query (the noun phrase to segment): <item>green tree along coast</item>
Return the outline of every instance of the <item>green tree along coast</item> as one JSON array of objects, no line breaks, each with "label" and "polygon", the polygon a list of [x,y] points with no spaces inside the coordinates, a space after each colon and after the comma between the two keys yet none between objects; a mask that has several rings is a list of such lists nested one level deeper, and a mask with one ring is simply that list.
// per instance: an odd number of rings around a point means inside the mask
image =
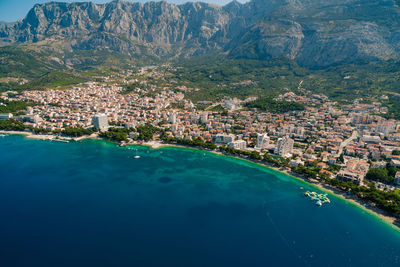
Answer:
[{"label": "green tree along coast", "polygon": [[13,119],[10,119],[6,120],[0,120],[0,130],[13,131],[24,131],[27,127],[21,122]]},{"label": "green tree along coast", "polygon": [[390,184],[394,181],[393,177],[389,176],[389,173],[387,169],[379,168],[371,168],[368,172],[366,176],[367,179],[369,180],[378,181],[382,182],[386,184]]},{"label": "green tree along coast", "polygon": [[[291,167],[292,172],[300,175],[308,179],[317,179],[321,182],[334,187],[339,190],[353,194],[358,198],[371,203],[380,209],[397,218],[400,219],[400,191],[397,189],[391,192],[387,192],[379,190],[375,187],[373,183],[369,183],[365,186],[358,186],[351,182],[347,182],[336,178],[331,179],[325,174],[320,172],[320,168],[311,166],[311,167],[300,165],[297,167]],[[221,146],[217,149],[222,152],[229,155],[236,156],[253,160],[257,162],[268,163],[276,167],[289,167],[289,159],[265,153],[263,157],[261,157],[260,153],[255,151],[251,152],[236,149],[225,146]],[[164,142],[171,142],[176,144],[180,144],[212,149],[213,146],[208,146],[204,141],[192,140],[181,140],[164,138]]]},{"label": "green tree along coast", "polygon": [[[378,190],[373,183],[367,183],[367,186],[358,186],[351,182],[347,182],[336,178],[332,179],[320,172],[320,168],[311,166],[311,167],[300,165],[297,167],[292,167],[291,169],[294,173],[299,174],[309,179],[318,179],[322,182],[345,192],[350,192],[360,199],[367,201],[372,203],[382,210],[399,219],[400,217],[400,191],[396,190],[389,192]],[[236,149],[225,146],[220,146],[219,150],[224,153],[235,156],[238,156],[254,160],[271,164],[277,167],[289,167],[289,159],[273,155],[265,154],[262,158],[259,152],[254,151],[250,152]],[[209,149],[213,149],[214,146],[209,146],[201,140],[187,140],[167,139],[167,138],[163,141],[179,144],[201,147]]]},{"label": "green tree along coast", "polygon": [[[190,149],[173,148],[153,149],[146,147],[121,148],[111,142],[97,141],[73,142],[69,144],[31,140],[18,136],[0,138],[0,152],[2,165],[0,195],[5,206],[11,198],[16,208],[4,208],[2,233],[12,238],[24,228],[27,222],[37,222],[37,216],[43,222],[31,226],[39,230],[40,239],[53,240],[50,245],[63,248],[66,240],[70,240],[69,245],[75,255],[76,240],[91,237],[86,243],[93,243],[105,248],[83,261],[88,262],[96,261],[97,266],[116,259],[121,262],[121,256],[133,259],[132,253],[137,252],[131,265],[136,266],[143,248],[148,249],[143,262],[148,263],[148,255],[153,255],[159,250],[167,257],[173,257],[180,261],[193,252],[193,246],[187,246],[188,242],[198,243],[200,237],[204,246],[197,250],[200,259],[204,251],[219,251],[223,258],[219,261],[225,266],[227,254],[231,260],[227,266],[234,267],[236,262],[243,263],[243,244],[249,244],[245,251],[258,251],[247,256],[251,265],[291,266],[304,265],[298,255],[309,258],[312,266],[323,266],[327,261],[336,266],[345,266],[350,257],[354,266],[378,266],[382,259],[386,266],[396,266],[397,262],[391,256],[400,254],[400,233],[394,228],[362,210],[339,199],[330,197],[333,203],[319,208],[311,201],[303,196],[299,186],[303,186],[305,190],[311,190],[315,187],[251,163],[202,151],[197,152]],[[296,244],[290,244],[299,254],[290,253],[273,223],[284,233],[287,240],[296,240]],[[146,244],[131,241],[138,236],[161,239]],[[127,249],[124,255],[117,251],[111,254],[116,243]],[[179,238],[170,246],[171,238],[164,237],[188,235],[191,240]],[[35,266],[43,266],[43,254],[39,253]],[[274,247],[280,251],[273,264],[270,252],[274,252]],[[334,254],[347,253],[335,263]],[[3,266],[12,266],[16,259],[7,253],[11,263]],[[213,265],[216,259],[212,258],[201,265]],[[310,251],[321,261],[316,262],[310,259]],[[294,261],[281,263],[284,257],[292,257]],[[166,260],[162,257],[155,265],[163,265]],[[61,231],[59,222],[65,228],[77,231]],[[64,256],[69,257],[72,252],[69,248]],[[35,209],[35,218],[31,218],[33,205]],[[71,214],[76,214],[77,220],[71,220]],[[42,250],[48,248],[48,243],[38,249]],[[235,253],[231,254],[232,245],[236,247]],[[61,217],[48,220],[54,214]],[[77,265],[82,262],[78,254]],[[42,244],[33,240],[33,245]],[[53,257],[47,266],[52,266]],[[391,259],[394,264],[385,264]],[[10,224],[14,219],[17,225]],[[21,220],[21,214],[27,214]],[[134,159],[137,154],[141,159]],[[97,259],[104,254],[105,258]]]},{"label": "green tree along coast", "polygon": [[[386,164],[385,168],[370,168],[366,176],[367,179],[380,182],[387,184],[393,184],[395,177],[397,172],[400,171],[400,168],[393,166],[390,162]],[[395,151],[394,149],[393,153],[397,153],[396,149]]]},{"label": "green tree along coast", "polygon": [[129,132],[127,129],[123,128],[110,128],[108,131],[99,133],[99,136],[109,140],[111,141],[118,142],[128,141],[127,137]]},{"label": "green tree along coast", "polygon": [[400,218],[400,191],[396,190],[389,192],[382,191],[377,189],[373,183],[367,183],[368,187],[366,186],[358,186],[353,183],[344,181],[337,179],[324,179],[324,182],[337,188],[343,191],[350,192],[354,194],[359,198],[373,203],[377,207],[398,219]]},{"label": "green tree along coast", "polygon": [[216,149],[217,147],[216,145],[212,143],[204,142],[202,139],[198,138],[192,140],[186,139],[181,139],[164,137],[162,140],[167,143],[183,145],[188,146],[199,147],[212,150]]},{"label": "green tree along coast", "polygon": [[[350,192],[358,198],[371,203],[380,209],[400,220],[400,191],[397,189],[391,192],[387,192],[379,190],[375,187],[373,183],[367,183],[366,186],[360,186],[334,178],[334,179],[329,178],[326,174],[320,172],[320,168],[313,166],[306,166],[300,165],[297,167],[290,167],[291,171],[308,179],[317,179],[323,183],[334,187],[345,192]],[[262,157],[258,151],[249,152],[224,146],[217,147],[215,144],[206,142],[202,139],[198,138],[192,140],[171,138],[165,136],[165,131],[161,131],[157,128],[149,124],[143,126],[137,127],[138,139],[148,141],[152,140],[155,133],[159,133],[163,142],[168,143],[202,148],[209,150],[218,150],[228,155],[236,156],[262,163],[267,163],[277,167],[289,168],[289,159],[265,153]],[[15,131],[22,131],[27,130],[38,133],[47,133],[51,131],[25,126],[22,122],[12,119],[0,121],[0,130]],[[380,169],[372,168],[367,175],[367,179],[388,182],[392,181],[393,175],[397,170],[388,164],[387,169]],[[111,128],[106,132],[100,132],[99,136],[115,142],[124,142],[128,141],[128,133],[134,129],[116,128]],[[77,137],[93,133],[91,129],[73,128],[66,128],[62,131],[53,131],[54,134]]]},{"label": "green tree along coast", "polygon": [[89,135],[93,133],[93,131],[89,129],[79,128],[68,128],[68,127],[61,131],[60,133],[67,136],[76,137],[80,137],[85,135]]},{"label": "green tree along coast", "polygon": [[85,135],[89,135],[93,133],[93,130],[89,129],[79,128],[68,128],[68,127],[61,131],[62,130],[56,130],[52,131],[45,129],[41,129],[29,126],[24,125],[23,122],[15,120],[16,119],[10,119],[6,120],[0,120],[0,130],[13,131],[30,131],[37,134],[43,134],[50,133],[67,136],[74,137],[80,137]]},{"label": "green tree along coast", "polygon": [[145,141],[149,141],[153,139],[153,135],[159,130],[157,128],[148,123],[144,126],[141,126],[137,127],[137,131],[139,134],[138,138]]}]

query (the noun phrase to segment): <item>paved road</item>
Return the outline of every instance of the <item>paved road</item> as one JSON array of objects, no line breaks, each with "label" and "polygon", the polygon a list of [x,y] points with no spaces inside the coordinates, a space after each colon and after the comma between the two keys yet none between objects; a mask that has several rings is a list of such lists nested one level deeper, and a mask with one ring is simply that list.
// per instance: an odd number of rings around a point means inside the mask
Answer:
[{"label": "paved road", "polygon": [[215,107],[219,105],[222,105],[222,102],[218,102],[218,103],[213,104],[205,109],[205,111],[208,111]]},{"label": "paved road", "polygon": [[340,144],[339,151],[337,155],[338,156],[340,156],[343,152],[343,148],[347,146],[351,141],[357,138],[358,138],[358,133],[357,131],[353,131],[351,136]]}]

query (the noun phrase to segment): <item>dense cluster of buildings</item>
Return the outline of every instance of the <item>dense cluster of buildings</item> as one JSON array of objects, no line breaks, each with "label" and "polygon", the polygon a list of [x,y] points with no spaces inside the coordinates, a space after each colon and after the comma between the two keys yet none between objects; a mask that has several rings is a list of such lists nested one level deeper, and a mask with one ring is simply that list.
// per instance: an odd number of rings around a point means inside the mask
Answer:
[{"label": "dense cluster of buildings", "polygon": [[[196,105],[185,98],[184,91],[161,88],[150,97],[138,88],[126,95],[120,86],[92,82],[69,90],[26,91],[17,96],[18,100],[31,101],[39,104],[28,109],[21,119],[28,125],[49,130],[61,130],[67,127],[95,128],[101,131],[106,131],[110,125],[116,125],[120,127],[133,128],[149,123],[165,130],[168,136],[180,139],[192,139],[196,138],[237,149],[273,154],[291,159],[290,166],[306,165],[316,165],[329,176],[342,178],[361,184],[370,167],[386,167],[383,158],[391,160],[400,166],[400,157],[392,151],[400,151],[400,122],[396,120],[388,120],[375,114],[383,111],[380,103],[360,104],[357,101],[340,109],[324,95],[311,95],[301,96],[291,92],[280,95],[277,99],[305,103],[307,109],[280,114],[240,109],[240,100],[228,98],[223,99],[220,105],[226,108],[226,112],[196,110]],[[1,114],[0,119],[9,119],[13,114]],[[341,171],[334,171],[330,166],[341,165]],[[9,100],[8,96],[4,94],[2,98]],[[400,173],[396,182],[400,184]]]}]

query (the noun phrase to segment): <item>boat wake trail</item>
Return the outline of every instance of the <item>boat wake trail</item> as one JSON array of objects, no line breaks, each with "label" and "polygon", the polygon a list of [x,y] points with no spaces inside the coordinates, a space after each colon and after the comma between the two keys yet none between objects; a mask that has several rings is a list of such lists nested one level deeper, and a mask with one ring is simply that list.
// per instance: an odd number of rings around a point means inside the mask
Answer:
[{"label": "boat wake trail", "polygon": [[[267,217],[269,220],[269,221],[282,241],[289,250],[293,255],[296,258],[300,260],[304,263],[305,266],[312,266],[307,262],[306,262],[304,258],[291,246],[289,242],[283,234],[279,229],[278,227],[271,217],[269,212],[266,212]],[[265,203],[264,204],[265,206]]]}]

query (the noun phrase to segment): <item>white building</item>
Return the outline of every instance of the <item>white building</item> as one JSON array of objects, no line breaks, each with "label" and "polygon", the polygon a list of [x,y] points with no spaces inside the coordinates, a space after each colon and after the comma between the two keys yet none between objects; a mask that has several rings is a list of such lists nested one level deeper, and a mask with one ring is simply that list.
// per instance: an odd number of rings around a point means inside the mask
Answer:
[{"label": "white building", "polygon": [[285,157],[290,155],[291,154],[293,150],[294,140],[288,137],[284,137],[278,139],[276,147],[274,151],[275,154],[281,156]]},{"label": "white building", "polygon": [[174,124],[176,123],[176,114],[174,113],[170,113],[169,118],[169,123]]},{"label": "white building", "polygon": [[95,128],[103,132],[108,130],[108,128],[109,128],[107,115],[105,114],[99,113],[101,114],[96,114],[93,118],[93,124]]},{"label": "white building", "polygon": [[378,124],[376,128],[376,131],[379,133],[383,133],[385,135],[389,135],[390,133],[395,131],[395,125],[393,123],[385,122],[387,123]]},{"label": "white building", "polygon": [[194,113],[190,115],[190,121],[193,123],[198,123],[200,120],[200,116]]},{"label": "white building", "polygon": [[27,109],[27,115],[33,115],[33,108],[30,106],[28,106]]},{"label": "white building", "polygon": [[238,109],[238,103],[237,103],[232,99],[225,99],[222,104],[222,106],[228,110],[230,110],[230,111]]},{"label": "white building", "polygon": [[289,163],[290,166],[293,167],[298,167],[300,165],[304,165],[304,162],[300,159],[294,159],[296,160],[291,160]]},{"label": "white building", "polygon": [[396,171],[394,182],[394,184],[398,186],[399,184],[400,186],[400,171],[398,171],[397,173]]},{"label": "white building", "polygon": [[235,139],[235,135],[231,134],[228,135],[224,134],[219,134],[214,137],[214,143],[218,145],[226,145],[234,141]]},{"label": "white building", "polygon": [[44,120],[37,115],[20,115],[22,116],[18,116],[18,119],[22,121],[25,121],[33,123],[38,123],[43,121]]},{"label": "white building", "polygon": [[398,160],[392,159],[391,161],[391,165],[394,167],[399,168],[400,166],[400,160]]},{"label": "white building", "polygon": [[258,134],[257,136],[257,140],[256,147],[254,148],[261,150],[261,149],[265,149],[269,143],[270,141],[270,139],[268,135],[266,134]]},{"label": "white building", "polygon": [[373,143],[378,144],[382,141],[380,137],[378,136],[374,136],[364,135],[361,139],[363,142],[368,143]]},{"label": "white building", "polygon": [[227,145],[230,147],[236,149],[242,150],[246,149],[247,145],[246,141],[244,140],[238,140],[231,142]]},{"label": "white building", "polygon": [[208,112],[203,112],[200,116],[200,123],[207,124],[208,122]]},{"label": "white building", "polygon": [[13,114],[9,113],[2,113],[4,114],[0,114],[0,120],[4,120],[11,119],[13,116]]}]

